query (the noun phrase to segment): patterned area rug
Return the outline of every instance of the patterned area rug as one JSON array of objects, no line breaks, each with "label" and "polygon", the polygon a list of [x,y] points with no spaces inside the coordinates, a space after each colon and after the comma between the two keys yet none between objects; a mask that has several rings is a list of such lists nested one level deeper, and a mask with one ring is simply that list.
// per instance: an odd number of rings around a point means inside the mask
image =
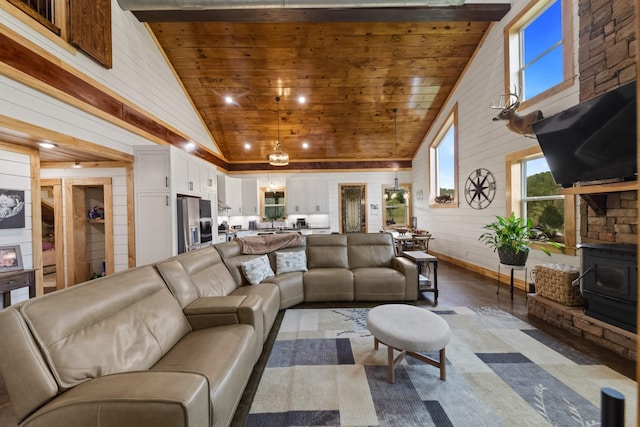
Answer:
[{"label": "patterned area rug", "polygon": [[627,426],[637,426],[636,383],[503,311],[492,309],[464,308],[430,309],[444,318],[452,329],[452,338],[447,348],[447,380],[439,381],[439,369],[408,357],[395,369],[395,384],[387,383],[387,348],[382,344],[377,352],[373,347],[373,337],[366,327],[366,308],[340,309],[299,309],[287,310],[254,399],[245,426],[397,426],[600,426],[600,388],[609,386],[625,395],[625,418]]}]

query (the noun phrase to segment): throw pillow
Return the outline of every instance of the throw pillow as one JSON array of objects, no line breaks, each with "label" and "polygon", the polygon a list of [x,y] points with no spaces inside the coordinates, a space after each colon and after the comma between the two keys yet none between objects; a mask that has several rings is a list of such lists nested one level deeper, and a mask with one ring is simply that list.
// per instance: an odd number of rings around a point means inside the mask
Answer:
[{"label": "throw pillow", "polygon": [[290,252],[276,252],[276,270],[278,274],[297,271],[301,271],[303,272],[307,271],[307,264],[306,255],[305,251],[298,251],[294,252],[292,251]]},{"label": "throw pillow", "polygon": [[257,285],[264,280],[274,276],[274,272],[271,268],[267,255],[262,256],[248,261],[241,264],[241,268],[244,275],[249,282],[253,285]]}]

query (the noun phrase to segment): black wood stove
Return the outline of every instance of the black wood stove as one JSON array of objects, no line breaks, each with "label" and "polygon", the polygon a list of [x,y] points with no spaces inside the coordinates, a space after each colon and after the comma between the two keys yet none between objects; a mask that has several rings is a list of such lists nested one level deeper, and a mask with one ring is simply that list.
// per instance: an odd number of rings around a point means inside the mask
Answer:
[{"label": "black wood stove", "polygon": [[578,246],[582,252],[582,282],[581,291],[588,303],[584,313],[590,316],[635,333],[637,329],[637,246],[628,244],[582,244]]}]

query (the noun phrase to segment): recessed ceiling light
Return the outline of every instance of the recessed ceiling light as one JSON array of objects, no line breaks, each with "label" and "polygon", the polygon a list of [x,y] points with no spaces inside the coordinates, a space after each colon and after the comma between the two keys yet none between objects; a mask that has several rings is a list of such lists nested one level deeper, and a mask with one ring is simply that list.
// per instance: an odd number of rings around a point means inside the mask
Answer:
[{"label": "recessed ceiling light", "polygon": [[247,143],[245,143],[244,146],[245,149],[248,150],[251,148],[251,144]]},{"label": "recessed ceiling light", "polygon": [[46,141],[42,142],[39,142],[38,145],[43,148],[50,149],[52,149],[56,147],[57,145],[53,143]]},{"label": "recessed ceiling light", "polygon": [[196,146],[197,145],[193,142],[189,142],[184,145],[186,151],[191,152],[195,150]]},{"label": "recessed ceiling light", "polygon": [[303,142],[302,144],[302,148],[304,149],[308,149],[309,148],[309,144],[307,142]]},{"label": "recessed ceiling light", "polygon": [[82,168],[82,164],[81,166],[80,162],[76,161],[72,167],[75,169],[77,169]]},{"label": "recessed ceiling light", "polygon": [[304,104],[306,102],[306,98],[303,96],[299,96],[298,100],[300,104]]},{"label": "recessed ceiling light", "polygon": [[232,104],[233,102],[233,98],[229,96],[226,96],[225,98],[225,102],[228,104]]}]

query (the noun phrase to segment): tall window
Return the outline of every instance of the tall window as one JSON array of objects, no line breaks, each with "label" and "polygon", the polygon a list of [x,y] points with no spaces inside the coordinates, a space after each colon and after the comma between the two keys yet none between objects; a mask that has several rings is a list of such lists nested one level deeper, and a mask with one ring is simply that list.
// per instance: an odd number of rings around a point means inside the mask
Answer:
[{"label": "tall window", "polygon": [[398,189],[388,186],[383,186],[383,203],[384,217],[383,219],[386,226],[390,226],[411,227],[411,205],[410,200],[411,188],[409,184],[401,184]]},{"label": "tall window", "polygon": [[568,255],[576,255],[576,225],[575,221],[576,209],[576,196],[570,193],[563,195],[560,186],[555,183],[546,161],[539,147],[532,147],[506,155],[506,203],[505,216],[513,212],[518,216],[530,219],[535,229],[530,237],[538,242],[534,247],[542,245],[552,252],[559,251],[544,242],[553,241],[564,245],[562,252]]},{"label": "tall window", "polygon": [[457,201],[457,105],[449,116],[430,147],[430,159],[431,197],[432,201],[439,205],[446,205],[453,206]]},{"label": "tall window", "polygon": [[531,2],[505,29],[506,44],[505,55],[505,61],[509,65],[505,83],[507,92],[517,92],[522,102],[535,97],[550,95],[554,89],[564,89],[572,84],[573,68],[573,41],[571,7],[570,0],[546,0],[548,1]]},{"label": "tall window", "polygon": [[551,240],[560,243],[564,243],[564,196],[557,194],[560,187],[555,181],[544,157],[522,160],[522,181],[523,185],[522,196],[522,215],[533,222],[535,234],[531,237],[539,240]]}]

